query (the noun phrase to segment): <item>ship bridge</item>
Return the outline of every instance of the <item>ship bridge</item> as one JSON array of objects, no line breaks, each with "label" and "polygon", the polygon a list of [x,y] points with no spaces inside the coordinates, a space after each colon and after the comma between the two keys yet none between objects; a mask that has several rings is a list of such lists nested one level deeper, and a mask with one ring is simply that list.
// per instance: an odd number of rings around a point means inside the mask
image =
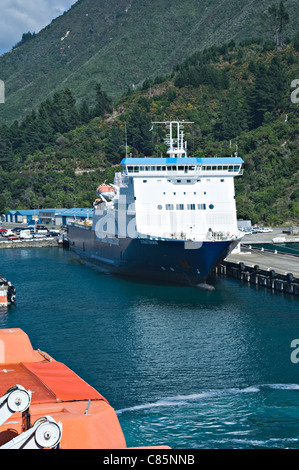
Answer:
[{"label": "ship bridge", "polygon": [[182,158],[124,158],[121,163],[125,176],[152,176],[156,177],[159,176],[163,177],[170,176],[180,176],[189,175],[190,177],[205,176],[216,176],[220,174],[223,174],[227,176],[233,176],[242,175],[243,170],[242,169],[243,160],[239,157],[235,156],[236,157],[221,157],[207,158],[208,157],[199,158],[190,157]]},{"label": "ship bridge", "polygon": [[214,175],[222,173],[226,175],[234,176],[242,174],[241,168],[243,161],[235,152],[234,157],[217,158],[219,157],[209,158],[196,158],[188,156],[187,147],[187,143],[184,139],[184,125],[194,123],[183,121],[169,121],[165,122],[153,122],[153,124],[164,124],[169,132],[166,136],[165,143],[168,147],[167,154],[167,158],[126,158],[122,160],[121,165],[123,166],[124,174],[128,176],[159,176],[163,177],[172,176],[182,176],[187,175],[191,177],[197,177],[201,175]]}]

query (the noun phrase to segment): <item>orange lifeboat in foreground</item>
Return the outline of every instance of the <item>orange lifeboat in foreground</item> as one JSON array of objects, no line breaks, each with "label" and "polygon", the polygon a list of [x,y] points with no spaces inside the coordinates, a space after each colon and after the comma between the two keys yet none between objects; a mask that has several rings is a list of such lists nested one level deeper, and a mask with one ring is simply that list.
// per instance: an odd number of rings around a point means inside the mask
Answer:
[{"label": "orange lifeboat in foreground", "polygon": [[10,448],[32,448],[91,449],[127,449],[125,438],[116,414],[105,398],[66,366],[39,350],[33,350],[31,343],[26,333],[20,329],[0,329],[0,449]]}]

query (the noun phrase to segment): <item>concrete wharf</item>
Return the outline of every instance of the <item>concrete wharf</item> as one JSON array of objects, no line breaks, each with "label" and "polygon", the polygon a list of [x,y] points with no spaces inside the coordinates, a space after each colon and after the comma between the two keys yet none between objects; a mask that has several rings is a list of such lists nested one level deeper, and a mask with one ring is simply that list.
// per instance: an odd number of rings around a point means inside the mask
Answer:
[{"label": "concrete wharf", "polygon": [[[285,234],[275,234],[269,233],[246,235],[243,240],[241,246],[241,251],[238,253],[232,253],[223,261],[217,269],[218,274],[235,278],[248,283],[266,287],[274,290],[299,296],[299,255],[280,252],[278,244],[273,243],[272,239]],[[298,237],[293,237],[287,236],[286,243],[282,245],[286,247],[288,242],[299,243]],[[266,245],[272,244],[271,250],[255,247],[256,244]]]},{"label": "concrete wharf", "polygon": [[30,248],[52,247],[56,247],[59,246],[57,238],[45,238],[39,239],[17,240],[5,240],[5,238],[1,239],[0,240],[0,250],[3,249],[7,249]]}]

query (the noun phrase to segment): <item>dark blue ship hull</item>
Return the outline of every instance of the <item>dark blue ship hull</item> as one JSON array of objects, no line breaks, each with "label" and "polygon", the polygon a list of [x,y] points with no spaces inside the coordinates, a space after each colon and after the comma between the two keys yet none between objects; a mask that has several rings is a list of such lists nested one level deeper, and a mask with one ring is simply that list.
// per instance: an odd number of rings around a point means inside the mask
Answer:
[{"label": "dark blue ship hull", "polygon": [[212,241],[196,242],[167,239],[168,240],[141,238],[111,238],[97,239],[94,231],[87,227],[82,228],[74,224],[67,227],[69,247],[78,254],[83,261],[107,272],[117,275],[158,282],[196,286],[200,284],[205,284],[210,273],[233,249],[239,241]]}]

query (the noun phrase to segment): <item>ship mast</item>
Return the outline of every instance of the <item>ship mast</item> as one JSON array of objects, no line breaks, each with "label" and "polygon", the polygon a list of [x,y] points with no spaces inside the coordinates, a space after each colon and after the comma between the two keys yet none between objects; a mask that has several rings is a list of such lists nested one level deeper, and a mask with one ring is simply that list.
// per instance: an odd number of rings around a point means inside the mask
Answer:
[{"label": "ship mast", "polygon": [[166,125],[166,128],[169,129],[169,134],[166,136],[165,143],[168,147],[167,155],[171,158],[187,158],[187,143],[184,139],[184,124],[193,124],[193,122],[181,121],[164,121],[160,122],[153,122],[153,124],[162,124]]}]

